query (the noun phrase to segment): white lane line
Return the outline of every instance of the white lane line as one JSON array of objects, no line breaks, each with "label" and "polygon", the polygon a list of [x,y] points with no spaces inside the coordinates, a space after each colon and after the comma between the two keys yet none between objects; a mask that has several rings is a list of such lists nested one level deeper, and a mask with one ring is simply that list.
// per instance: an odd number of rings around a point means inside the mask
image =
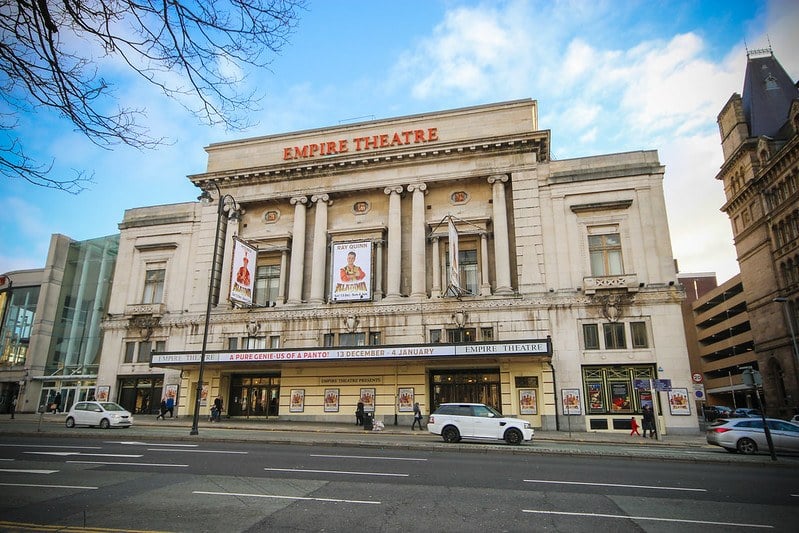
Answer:
[{"label": "white lane line", "polygon": [[30,469],[0,469],[0,473],[19,473],[42,474],[50,474],[59,472],[59,470],[52,470]]},{"label": "white lane line", "polygon": [[46,445],[24,444],[0,444],[0,447],[13,447],[36,448],[56,448],[63,449],[61,448],[78,449],[102,449],[98,446],[80,446],[58,445]]},{"label": "white lane line", "polygon": [[304,469],[273,468],[264,468],[265,471],[279,471],[286,472],[309,473],[339,474],[348,475],[362,475],[379,476],[402,477],[408,477],[408,474],[386,473],[365,472],[345,471],[322,470]]},{"label": "white lane line", "polygon": [[66,456],[82,456],[105,457],[130,458],[139,458],[143,456],[142,454],[131,455],[127,454],[105,454],[95,453],[73,452],[54,452],[34,451],[29,452],[23,452],[27,454],[43,455]]},{"label": "white lane line", "polygon": [[386,460],[409,461],[426,461],[429,459],[423,458],[416,458],[394,457],[367,456],[351,455],[340,455],[318,454],[310,454],[311,457],[334,458],[348,458],[363,459]]},{"label": "white lane line", "polygon": [[60,485],[38,484],[14,483],[0,483],[0,486],[28,487],[39,488],[60,488],[65,489],[88,490],[96,490],[100,487],[90,486],[82,486]]},{"label": "white lane line", "polygon": [[230,454],[241,454],[245,455],[249,453],[245,451],[236,451],[218,450],[182,449],[156,448],[148,448],[147,451],[164,452],[170,452],[193,453],[207,453]]},{"label": "white lane line", "polygon": [[283,499],[326,502],[343,503],[368,504],[373,504],[378,505],[382,503],[379,501],[374,501],[354,500],[329,498],[307,497],[294,496],[272,495],[251,494],[239,493],[214,492],[200,491],[193,491],[193,494],[199,494],[219,496],[246,497],[260,498]]},{"label": "white lane line", "polygon": [[0,458],[0,461],[5,461],[12,462],[15,460],[11,458]]},{"label": "white lane line", "polygon": [[717,525],[735,527],[764,528],[773,529],[774,526],[763,524],[740,523],[699,520],[665,518],[607,514],[593,513],[562,512],[538,510],[528,510],[524,509],[521,511],[525,513],[546,514],[585,517],[612,518],[630,520],[644,520],[666,522],[671,522],[712,525]]},{"label": "white lane line", "polygon": [[70,460],[65,463],[84,464],[107,465],[115,465],[138,466],[146,466],[169,467],[187,467],[190,465],[184,464],[170,464],[148,463],[120,462],[92,461],[74,461]]},{"label": "white lane line", "polygon": [[144,446],[161,447],[188,447],[195,448],[199,446],[198,444],[181,444],[159,443],[153,443],[134,441],[107,441],[106,444],[136,445]]},{"label": "white lane line", "polygon": [[563,481],[545,480],[531,480],[525,479],[524,482],[529,483],[556,484],[589,486],[610,487],[631,488],[640,489],[663,490],[685,491],[696,492],[707,492],[707,489],[660,486],[632,485],[624,484],[600,483]]}]

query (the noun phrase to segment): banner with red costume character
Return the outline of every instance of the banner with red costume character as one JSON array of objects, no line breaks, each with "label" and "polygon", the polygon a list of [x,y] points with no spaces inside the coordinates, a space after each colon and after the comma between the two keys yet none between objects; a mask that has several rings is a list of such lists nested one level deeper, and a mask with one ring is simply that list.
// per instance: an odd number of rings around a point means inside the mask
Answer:
[{"label": "banner with red costume character", "polygon": [[372,296],[371,290],[372,266],[372,242],[366,241],[334,244],[332,248],[332,266],[331,301],[349,301],[370,300]]},{"label": "banner with red costume character", "polygon": [[230,300],[239,302],[248,305],[252,305],[255,276],[255,270],[257,255],[257,249],[234,237],[233,262],[232,276],[230,290]]}]

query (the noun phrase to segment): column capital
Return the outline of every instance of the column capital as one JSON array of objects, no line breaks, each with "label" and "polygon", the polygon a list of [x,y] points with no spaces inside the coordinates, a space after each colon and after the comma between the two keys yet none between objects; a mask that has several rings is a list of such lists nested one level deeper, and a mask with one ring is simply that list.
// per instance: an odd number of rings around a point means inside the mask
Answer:
[{"label": "column capital", "polygon": [[407,191],[409,192],[413,192],[417,190],[422,192],[426,192],[427,188],[427,186],[424,182],[419,184],[411,184],[406,187]]},{"label": "column capital", "polygon": [[493,175],[488,177],[487,180],[489,184],[493,184],[497,182],[504,183],[506,183],[509,179],[507,174],[496,174],[498,175]]},{"label": "column capital", "polygon": [[308,198],[305,196],[300,196],[296,197],[292,197],[290,200],[291,205],[295,205],[299,203],[304,205],[308,203]]},{"label": "column capital", "polygon": [[400,194],[404,191],[402,186],[393,186],[391,187],[386,187],[383,192],[387,195],[389,195],[393,193]]},{"label": "column capital", "polygon": [[316,203],[322,201],[320,202],[326,203],[330,206],[330,199],[329,194],[325,193],[321,194],[316,194],[311,196],[311,202]]}]

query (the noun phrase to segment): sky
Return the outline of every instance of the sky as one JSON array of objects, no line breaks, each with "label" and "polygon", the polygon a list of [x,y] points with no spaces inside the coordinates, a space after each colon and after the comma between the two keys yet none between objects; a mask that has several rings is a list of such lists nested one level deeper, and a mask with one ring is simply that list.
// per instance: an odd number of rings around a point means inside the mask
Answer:
[{"label": "sky", "polygon": [[771,48],[792,79],[799,79],[799,2],[746,0],[585,0],[503,1],[415,0],[396,2],[309,0],[307,10],[301,11],[298,28],[267,70],[246,72],[248,85],[264,92],[260,111],[250,115],[253,125],[242,132],[207,126],[153,87],[119,70],[103,73],[116,82],[116,93],[123,105],[145,109],[151,136],[168,138],[168,144],[150,152],[125,147],[103,150],[73,131],[71,124],[56,116],[42,113],[20,116],[20,130],[28,151],[53,165],[56,172],[84,171],[94,176],[89,189],[75,195],[0,177],[0,273],[44,267],[52,233],[60,233],[78,241],[116,234],[126,209],[191,201],[201,192],[186,177],[206,171],[207,157],[204,147],[217,142],[527,98],[538,100],[540,129],[550,129],[553,160],[641,150],[657,150],[665,170],[664,187],[673,253],[681,273],[714,272],[720,283],[739,273],[729,220],[720,210],[725,201],[722,185],[715,177],[723,160],[716,117],[733,93],[742,91],[747,49]]}]

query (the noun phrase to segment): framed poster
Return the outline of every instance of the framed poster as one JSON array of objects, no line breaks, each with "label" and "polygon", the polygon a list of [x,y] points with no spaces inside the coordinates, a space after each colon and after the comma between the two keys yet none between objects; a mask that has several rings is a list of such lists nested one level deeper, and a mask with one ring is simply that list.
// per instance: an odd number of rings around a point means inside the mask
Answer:
[{"label": "framed poster", "polygon": [[413,412],[414,396],[414,388],[399,388],[398,393],[398,408],[399,412]]},{"label": "framed poster", "polygon": [[202,406],[206,406],[207,404],[208,397],[209,391],[209,385],[207,384],[203,384],[202,387],[200,401],[200,405]]},{"label": "framed poster", "polygon": [[582,414],[580,398],[580,389],[562,389],[561,393],[562,395],[562,410],[564,415],[580,415]]},{"label": "framed poster", "polygon": [[341,243],[332,245],[332,268],[331,301],[358,301],[371,299],[372,241]]},{"label": "framed poster", "polygon": [[360,388],[360,400],[358,400],[364,404],[364,412],[375,412],[375,397],[376,395],[375,388]]},{"label": "framed poster", "polygon": [[289,412],[304,412],[304,401],[305,389],[291,389],[290,394],[290,401]]},{"label": "framed poster", "polygon": [[97,392],[96,397],[97,401],[109,401],[110,386],[97,386]]},{"label": "framed poster", "polygon": [[324,396],[324,412],[339,412],[339,388],[334,389],[325,389]]},{"label": "framed poster", "polygon": [[588,412],[605,412],[602,390],[602,383],[587,383],[588,395]]},{"label": "framed poster", "polygon": [[629,382],[610,382],[611,396],[611,411],[622,412],[632,412],[632,406],[630,386]]},{"label": "framed poster", "polygon": [[520,414],[537,415],[537,404],[536,389],[519,389]]},{"label": "framed poster", "polygon": [[687,388],[673,388],[668,391],[668,398],[670,413],[672,415],[691,415],[688,392]]}]

